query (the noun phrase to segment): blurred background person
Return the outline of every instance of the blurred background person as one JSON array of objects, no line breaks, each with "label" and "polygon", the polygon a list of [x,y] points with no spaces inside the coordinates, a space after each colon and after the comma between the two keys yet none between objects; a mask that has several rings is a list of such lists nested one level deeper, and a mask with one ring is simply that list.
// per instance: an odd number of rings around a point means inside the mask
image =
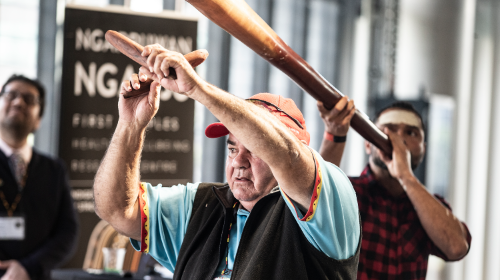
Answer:
[{"label": "blurred background person", "polygon": [[[358,279],[426,279],[429,254],[437,256],[447,261],[455,261],[461,259],[468,253],[471,242],[471,236],[465,224],[461,222],[452,214],[449,204],[439,195],[431,195],[412,172],[422,161],[426,150],[424,129],[424,124],[421,116],[412,105],[406,102],[395,102],[380,111],[375,118],[375,124],[388,135],[393,147],[392,155],[386,155],[372,144],[366,141],[365,150],[369,157],[367,165],[359,177],[349,177],[356,191],[362,222],[362,245],[358,270]],[[351,118],[355,109],[353,103],[345,95],[332,110],[328,110],[318,101],[318,108],[325,125],[325,139],[320,150],[322,155],[326,160],[330,159],[339,165]]]},{"label": "blurred background person", "polygon": [[49,157],[32,148],[28,141],[28,136],[38,128],[44,111],[45,90],[39,82],[19,75],[13,75],[5,83],[0,92],[0,251],[0,275],[2,280],[49,279],[50,270],[61,264],[70,254],[76,242],[78,230],[78,225],[70,191],[67,173],[63,164],[60,160]]}]

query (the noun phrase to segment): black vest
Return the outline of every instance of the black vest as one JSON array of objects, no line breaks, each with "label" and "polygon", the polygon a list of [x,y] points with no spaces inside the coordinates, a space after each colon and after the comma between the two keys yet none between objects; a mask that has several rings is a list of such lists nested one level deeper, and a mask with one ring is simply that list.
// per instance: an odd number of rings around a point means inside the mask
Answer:
[{"label": "black vest", "polygon": [[[359,256],[360,241],[355,255],[345,260],[337,260],[330,258],[312,246],[303,234],[292,213],[278,191],[270,194],[259,200],[255,205],[246,222],[237,251],[231,279],[356,279]],[[173,280],[186,279],[213,279],[215,272],[222,257],[226,255],[227,239],[229,226],[234,214],[233,206],[236,201],[228,185],[210,183],[212,184],[200,184],[194,202],[190,222],[178,257]]]}]

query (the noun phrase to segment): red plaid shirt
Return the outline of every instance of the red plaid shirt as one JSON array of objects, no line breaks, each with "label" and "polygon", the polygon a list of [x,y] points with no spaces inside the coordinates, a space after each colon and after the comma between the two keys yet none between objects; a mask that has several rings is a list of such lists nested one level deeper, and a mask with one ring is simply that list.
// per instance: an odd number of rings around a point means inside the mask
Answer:
[{"label": "red plaid shirt", "polygon": [[[435,255],[447,261],[450,261],[430,239],[422,226],[410,200],[405,193],[396,198],[392,197],[375,179],[369,166],[367,166],[360,176],[350,178],[356,192],[362,223],[362,244],[357,276],[359,280],[378,279],[425,279],[428,263],[429,254]],[[447,208],[451,209],[447,202],[442,197],[435,195],[438,200]],[[471,238],[470,234],[464,223],[467,234],[467,240],[470,246]]]}]

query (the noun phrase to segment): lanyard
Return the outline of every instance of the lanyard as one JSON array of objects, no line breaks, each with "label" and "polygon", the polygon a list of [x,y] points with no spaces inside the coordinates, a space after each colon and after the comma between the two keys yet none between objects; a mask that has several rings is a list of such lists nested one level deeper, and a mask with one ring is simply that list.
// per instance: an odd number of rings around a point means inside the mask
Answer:
[{"label": "lanyard", "polygon": [[[230,233],[232,226],[233,222],[236,222],[236,218],[235,220],[236,214],[234,214],[232,221],[230,224],[228,234],[227,240],[226,257],[225,264],[225,268],[222,270],[221,275],[227,275],[233,270],[229,270],[228,267],[228,263],[229,245]],[[238,201],[233,205],[233,209],[235,208],[238,203]]]},{"label": "lanyard", "polygon": [[24,188],[28,173],[26,169],[26,172],[22,179],[20,183],[20,190],[16,196],[12,204],[9,204],[5,196],[4,192],[0,189],[0,198],[2,201],[2,203],[7,211],[7,216],[12,217],[14,212],[16,209],[21,199],[22,195],[22,191]]},{"label": "lanyard", "polygon": [[0,199],[1,199],[3,204],[7,211],[7,215],[10,217],[12,217],[14,212],[18,205],[21,199],[22,193],[18,193],[10,206],[6,199],[3,191],[0,190]]}]

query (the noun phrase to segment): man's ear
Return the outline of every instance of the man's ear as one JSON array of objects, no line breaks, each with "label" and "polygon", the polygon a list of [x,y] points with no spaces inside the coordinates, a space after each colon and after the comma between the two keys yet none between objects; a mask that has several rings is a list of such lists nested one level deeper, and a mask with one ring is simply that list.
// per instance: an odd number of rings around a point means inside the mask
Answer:
[{"label": "man's ear", "polygon": [[364,144],[365,148],[365,151],[367,155],[371,155],[371,145],[373,145],[369,142],[365,140]]}]

